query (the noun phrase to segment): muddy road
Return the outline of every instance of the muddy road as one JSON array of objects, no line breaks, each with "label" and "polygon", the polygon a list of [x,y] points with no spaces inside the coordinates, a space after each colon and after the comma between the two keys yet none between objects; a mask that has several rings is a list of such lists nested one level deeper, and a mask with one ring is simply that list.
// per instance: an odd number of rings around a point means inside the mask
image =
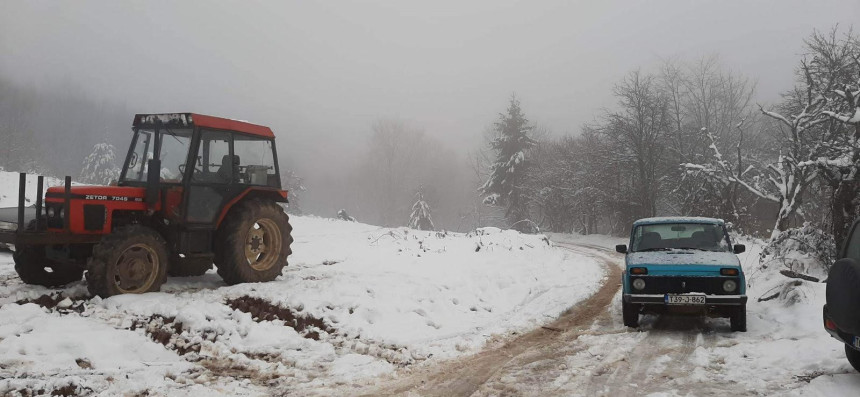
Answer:
[{"label": "muddy road", "polygon": [[719,334],[730,334],[728,321],[681,316],[642,316],[640,330],[631,330],[621,324],[620,303],[620,282],[623,257],[604,248],[589,245],[557,244],[564,249],[594,257],[606,267],[607,277],[598,292],[588,299],[569,309],[553,322],[514,338],[489,346],[478,354],[401,374],[398,379],[386,381],[356,392],[361,395],[481,396],[516,395],[631,396],[665,392],[670,395],[723,396],[762,395],[761,390],[753,392],[730,381],[719,382],[720,363],[708,362],[708,358],[696,359],[698,347],[715,348],[722,344],[731,345],[733,341],[715,337]]}]

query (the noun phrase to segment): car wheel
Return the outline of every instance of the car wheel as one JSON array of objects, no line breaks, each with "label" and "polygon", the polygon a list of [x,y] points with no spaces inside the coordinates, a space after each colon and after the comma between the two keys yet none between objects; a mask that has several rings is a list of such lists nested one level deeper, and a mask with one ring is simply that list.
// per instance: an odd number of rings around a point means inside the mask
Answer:
[{"label": "car wheel", "polygon": [[845,351],[846,357],[854,369],[860,372],[860,351],[853,348],[846,344],[845,347]]},{"label": "car wheel", "polygon": [[732,332],[746,332],[747,330],[746,312],[745,305],[744,305],[737,308],[730,316],[731,328]]},{"label": "car wheel", "polygon": [[623,322],[625,326],[633,328],[637,328],[639,325],[639,305],[631,304],[623,302],[622,307]]}]

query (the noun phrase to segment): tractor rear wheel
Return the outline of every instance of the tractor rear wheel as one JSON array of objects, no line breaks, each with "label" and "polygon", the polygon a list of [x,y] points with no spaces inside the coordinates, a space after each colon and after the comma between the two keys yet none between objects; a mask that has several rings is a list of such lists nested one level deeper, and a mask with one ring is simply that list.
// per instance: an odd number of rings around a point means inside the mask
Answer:
[{"label": "tractor rear wheel", "polygon": [[86,276],[90,293],[104,297],[128,293],[141,293],[158,291],[161,285],[165,282],[168,259],[166,244],[160,235],[152,229],[141,225],[132,225],[116,229],[113,233],[105,236],[99,243],[94,246],[92,255],[88,261]]},{"label": "tractor rear wheel", "polygon": [[13,258],[15,263],[15,269],[22,281],[27,284],[41,285],[47,287],[59,287],[77,281],[81,280],[84,270],[73,265],[58,264],[46,258],[44,245],[23,245],[21,246],[16,246],[13,254]]},{"label": "tractor rear wheel", "polygon": [[168,269],[167,270],[168,275],[172,277],[189,277],[200,276],[206,273],[213,265],[213,261],[211,255],[203,258],[185,257],[180,257],[177,255],[173,255],[170,260]]},{"label": "tractor rear wheel", "polygon": [[288,216],[279,205],[269,200],[254,199],[241,203],[230,211],[216,233],[214,262],[218,273],[228,285],[250,282],[263,282],[272,281],[281,274],[282,270],[287,264],[287,256],[292,253],[290,246],[293,241],[291,234],[292,229]]}]

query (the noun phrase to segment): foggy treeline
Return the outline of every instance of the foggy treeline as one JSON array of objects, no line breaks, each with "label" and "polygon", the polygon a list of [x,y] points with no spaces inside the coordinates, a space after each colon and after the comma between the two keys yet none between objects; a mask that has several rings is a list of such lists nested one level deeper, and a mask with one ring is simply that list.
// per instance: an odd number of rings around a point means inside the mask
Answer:
[{"label": "foggy treeline", "polygon": [[10,171],[23,171],[60,177],[70,175],[77,178],[83,166],[83,162],[97,143],[109,143],[121,149],[122,157],[130,139],[132,113],[123,105],[92,99],[82,88],[64,84],[56,84],[39,87],[21,85],[6,78],[0,69],[0,168]]},{"label": "foggy treeline", "polygon": [[793,67],[797,76],[795,87],[786,87],[782,101],[770,104],[756,103],[754,78],[721,63],[718,57],[667,61],[655,68],[632,71],[615,85],[616,108],[601,113],[577,135],[544,140],[526,153],[529,160],[527,189],[533,215],[539,224],[552,231],[624,234],[635,219],[658,215],[689,215],[718,217],[732,223],[736,230],[769,238],[808,221],[813,227],[832,233],[838,244],[858,212],[857,173],[860,168],[860,120],[857,95],[860,88],[860,41],[849,31],[836,29],[811,34],[805,42],[803,55]]},{"label": "foggy treeline", "polygon": [[[811,33],[796,63],[783,68],[796,70],[796,85],[786,87],[779,103],[760,103],[756,96],[756,78],[714,57],[663,60],[620,76],[613,90],[616,106],[595,113],[593,121],[562,137],[528,120],[529,106],[512,97],[506,111],[500,106],[498,119],[486,119],[487,129],[462,138],[462,144],[441,141],[418,124],[393,117],[381,117],[370,125],[355,127],[368,133],[365,145],[357,145],[338,171],[321,166],[333,160],[322,146],[316,160],[325,171],[309,182],[282,163],[285,185],[291,192],[293,212],[332,217],[342,208],[360,221],[383,226],[405,226],[418,196],[429,206],[436,229],[464,231],[483,226],[530,225],[524,230],[624,234],[634,219],[658,215],[692,215],[724,218],[738,231],[768,237],[806,222],[837,237],[837,243],[858,212],[856,171],[860,169],[859,120],[852,112],[857,106],[856,90],[860,81],[860,43],[849,29]],[[57,176],[78,174],[97,143],[114,144],[119,163],[128,145],[132,111],[121,105],[90,99],[80,90],[64,84],[37,88],[15,84],[0,75],[0,166],[9,171],[25,170]],[[511,184],[493,195],[488,182],[511,153],[522,156]],[[501,145],[516,118],[525,146],[504,152]],[[516,208],[495,199],[515,191]],[[289,139],[289,131],[276,131],[281,147]],[[510,114],[515,103],[519,116]],[[481,147],[471,143],[483,139]]]}]

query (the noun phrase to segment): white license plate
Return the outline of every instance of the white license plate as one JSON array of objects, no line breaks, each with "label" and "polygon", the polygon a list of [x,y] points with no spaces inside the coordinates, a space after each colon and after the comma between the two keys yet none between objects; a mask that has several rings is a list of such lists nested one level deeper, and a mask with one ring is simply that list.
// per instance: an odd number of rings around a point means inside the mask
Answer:
[{"label": "white license plate", "polygon": [[860,336],[854,336],[853,343],[854,347],[860,349]]},{"label": "white license plate", "polygon": [[667,294],[665,297],[665,303],[672,305],[702,305],[706,304],[706,297],[703,295],[681,295]]}]

